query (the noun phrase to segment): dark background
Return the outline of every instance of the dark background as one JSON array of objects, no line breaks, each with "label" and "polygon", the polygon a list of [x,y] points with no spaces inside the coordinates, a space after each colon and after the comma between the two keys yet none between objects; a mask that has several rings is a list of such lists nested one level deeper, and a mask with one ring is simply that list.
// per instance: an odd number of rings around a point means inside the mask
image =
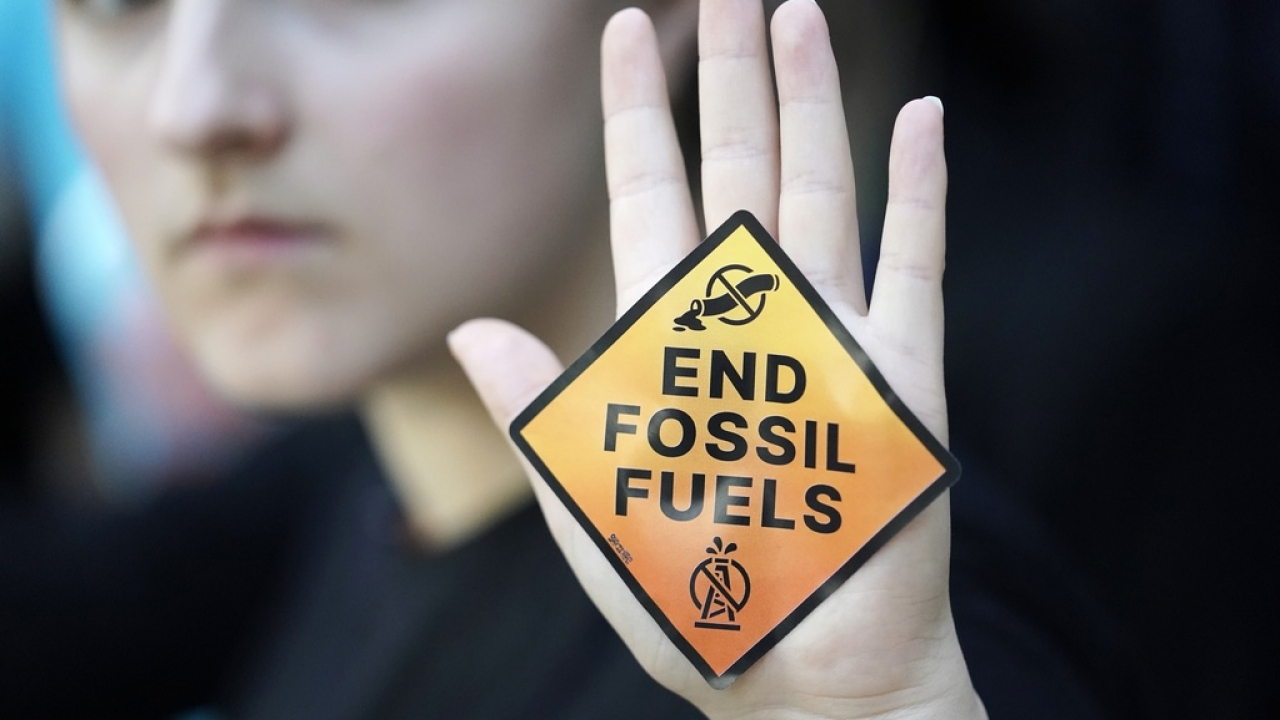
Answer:
[{"label": "dark background", "polygon": [[1277,213],[1280,113],[1280,4],[1272,2],[985,2],[939,3],[928,18],[927,71],[946,101],[949,163],[948,384],[954,441],[1035,506],[1115,619],[1135,677],[1118,703],[1125,715],[1153,718],[1280,718],[1280,699],[1272,688],[1280,626],[1274,617],[1280,592],[1273,451],[1280,384],[1275,378]]}]

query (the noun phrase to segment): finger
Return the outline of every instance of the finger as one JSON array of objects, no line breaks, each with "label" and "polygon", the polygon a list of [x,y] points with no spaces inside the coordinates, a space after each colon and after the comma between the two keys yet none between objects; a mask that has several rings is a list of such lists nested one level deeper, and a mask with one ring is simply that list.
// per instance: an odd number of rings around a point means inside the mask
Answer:
[{"label": "finger", "polygon": [[521,328],[503,320],[482,318],[466,322],[452,331],[447,339],[450,350],[465,372],[496,423],[503,429],[562,372],[563,366],[550,348]]},{"label": "finger", "polygon": [[945,440],[946,418],[942,373],[943,339],[943,305],[941,284],[945,260],[945,202],[947,179],[943,147],[943,117],[940,101],[924,99],[908,103],[899,114],[890,151],[889,192],[881,249],[868,320],[879,343],[895,360],[880,366],[891,386],[931,430]]},{"label": "finger", "polygon": [[[494,319],[476,319],[465,323],[449,333],[448,344],[451,352],[459,363],[497,426],[505,431],[517,415],[560,375],[562,368],[560,361],[546,345],[525,330],[506,321]],[[554,533],[564,535],[572,528],[573,521],[554,494],[527,463],[521,453],[516,452],[532,482],[534,492],[545,513],[551,508],[548,519]]]},{"label": "finger", "polygon": [[768,231],[777,235],[778,161],[777,112],[766,45],[764,13],[761,0],[702,0],[699,24],[699,72],[704,220],[709,231],[722,224],[735,210],[746,209],[754,213]]},{"label": "finger", "polygon": [[612,247],[619,309],[628,307],[696,245],[699,235],[684,163],[671,114],[668,92],[653,25],[644,13],[633,8],[617,13],[607,25],[602,38],[602,91]]},{"label": "finger", "polygon": [[[527,331],[505,321],[493,319],[476,319],[459,326],[448,337],[449,348],[464,370],[496,424],[504,430],[527,405],[561,373],[562,365],[550,349]],[[665,652],[674,652],[658,627],[641,606],[594,543],[547,484],[543,482],[521,453],[516,452],[532,484],[534,493],[551,533],[583,586],[602,613],[638,657],[656,657]]]},{"label": "finger", "polygon": [[823,13],[814,2],[787,2],[773,15],[773,43],[780,106],[781,190],[779,214],[779,240],[807,278],[831,301],[843,302],[864,315],[867,307],[859,250],[854,175],[837,66],[831,49],[829,30]]}]

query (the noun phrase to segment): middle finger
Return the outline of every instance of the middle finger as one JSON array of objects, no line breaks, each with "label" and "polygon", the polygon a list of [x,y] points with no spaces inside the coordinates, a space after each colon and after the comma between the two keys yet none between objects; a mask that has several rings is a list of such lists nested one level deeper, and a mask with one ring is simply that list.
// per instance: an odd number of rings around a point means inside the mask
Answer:
[{"label": "middle finger", "polygon": [[776,236],[778,199],[778,120],[765,37],[765,19],[761,0],[703,0],[700,7],[699,36],[699,78],[701,115],[702,171],[704,218],[708,232],[715,229],[734,212],[743,208],[753,212],[768,231]]}]

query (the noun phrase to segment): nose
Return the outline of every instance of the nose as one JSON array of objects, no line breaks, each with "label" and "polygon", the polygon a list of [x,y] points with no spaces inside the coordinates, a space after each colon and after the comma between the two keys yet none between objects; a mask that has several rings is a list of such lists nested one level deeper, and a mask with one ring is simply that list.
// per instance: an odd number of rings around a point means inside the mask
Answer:
[{"label": "nose", "polygon": [[148,116],[149,127],[166,144],[180,152],[208,159],[223,159],[228,157],[259,158],[273,154],[285,141],[289,127],[288,109],[281,88],[272,76],[272,64],[265,61],[269,35],[257,10],[260,0],[173,0],[167,17],[160,70],[154,81]]}]

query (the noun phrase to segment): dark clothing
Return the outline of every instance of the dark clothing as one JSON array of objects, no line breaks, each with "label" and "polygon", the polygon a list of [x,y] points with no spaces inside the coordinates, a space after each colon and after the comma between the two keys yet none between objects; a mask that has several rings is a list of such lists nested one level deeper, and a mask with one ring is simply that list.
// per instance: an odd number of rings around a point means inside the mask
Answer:
[{"label": "dark clothing", "polygon": [[302,536],[298,569],[264,653],[232,705],[234,718],[306,717],[311,720],[369,718],[696,718],[702,715],[648,678],[581,590],[532,503],[481,536],[445,553],[415,550],[407,541],[398,508],[366,445],[354,436],[348,448],[359,450],[335,465],[313,523]]},{"label": "dark clothing", "polygon": [[[437,555],[413,549],[402,537],[399,511],[357,421],[347,418],[313,424],[269,448],[234,479],[220,486],[179,491],[128,517],[102,517],[36,535],[10,522],[3,526],[0,574],[0,717],[166,717],[185,708],[210,704],[234,718],[698,718],[696,711],[649,679],[581,591],[535,508],[526,507],[461,547]],[[974,681],[993,718],[1104,718],[1093,697],[1109,651],[1105,622],[1100,621],[1033,521],[971,469],[954,491],[953,603],[958,629]]]},{"label": "dark clothing", "polygon": [[289,435],[260,453],[241,470],[215,484],[174,486],[141,507],[110,509],[45,499],[0,504],[0,718],[161,718],[214,696],[241,662],[247,639],[259,634],[288,554],[319,496],[309,478],[320,477],[325,458],[305,451],[335,435],[334,429],[319,425],[299,435]]}]

